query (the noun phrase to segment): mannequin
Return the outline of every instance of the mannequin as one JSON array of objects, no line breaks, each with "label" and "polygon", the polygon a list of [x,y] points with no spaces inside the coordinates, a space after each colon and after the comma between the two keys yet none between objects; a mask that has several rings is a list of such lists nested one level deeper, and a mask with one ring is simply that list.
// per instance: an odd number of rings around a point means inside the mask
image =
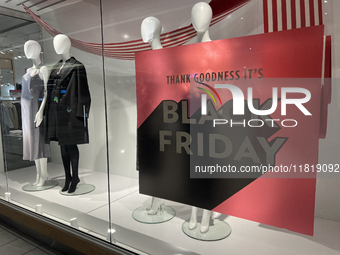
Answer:
[{"label": "mannequin", "polygon": [[70,55],[71,41],[66,35],[60,34],[54,37],[53,43],[55,51],[62,59],[53,68],[50,75],[51,88],[49,89],[47,113],[47,131],[45,137],[45,142],[48,143],[52,140],[59,142],[65,174],[65,184],[61,192],[67,191],[72,194],[76,189],[77,185],[80,181],[78,173],[79,157],[79,152],[77,144],[89,143],[88,137],[87,120],[91,101],[88,86],[85,68],[81,63]]},{"label": "mannequin", "polygon": [[152,50],[161,49],[163,48],[160,42],[160,38],[162,27],[161,23],[157,18],[153,17],[148,17],[143,20],[143,21],[141,25],[141,32],[142,38],[144,43],[150,43]]},{"label": "mannequin", "polygon": [[[161,22],[156,18],[154,17],[148,17],[143,20],[143,21],[141,25],[141,33],[143,41],[143,42],[148,43],[151,45],[152,50],[162,49],[163,48],[160,42],[160,36],[162,28]],[[156,198],[157,197],[152,197],[152,201],[151,205],[147,208],[149,216],[150,215],[155,215],[160,210],[164,207],[164,203],[165,203],[164,199]]]},{"label": "mannequin", "polygon": [[[193,6],[191,13],[191,19],[193,26],[197,32],[197,43],[211,41],[209,35],[209,31],[208,31],[210,23],[212,19],[212,10],[209,4],[203,2],[199,2]],[[209,224],[212,213],[211,211],[204,209],[201,224],[200,232],[205,233],[209,231]],[[191,218],[190,217],[189,229],[192,230],[196,228],[197,224],[197,207],[192,207]]]},{"label": "mannequin", "polygon": [[65,35],[64,34],[60,34],[56,36],[55,35],[53,42],[54,48],[57,54],[62,56],[63,63],[62,67],[64,67],[66,61],[71,58],[70,50],[71,46],[71,42],[69,38]]},{"label": "mannequin", "polygon": [[[44,144],[43,139],[44,125],[41,125],[43,121],[43,114],[47,98],[47,85],[49,74],[49,69],[45,66],[41,66],[41,61],[40,57],[41,47],[36,41],[30,40],[24,44],[24,51],[27,59],[31,59],[34,65],[26,71],[28,72],[23,77],[23,86],[24,86],[21,100],[23,124],[23,137],[24,155],[23,159],[28,160],[34,160],[35,162],[37,174],[36,175],[36,180],[33,184],[33,186],[41,187],[49,177],[47,171],[47,158],[50,157],[50,149],[48,145]],[[42,102],[39,108],[39,98],[42,94],[43,96]],[[30,118],[31,114],[34,114],[34,120]]]},{"label": "mannequin", "polygon": [[[69,194],[75,191],[77,185],[80,181],[78,173],[79,157],[79,151],[77,145],[73,146],[61,146],[61,152],[65,173],[65,184],[62,190],[63,192],[68,190]],[[60,66],[59,73],[64,66],[67,60],[71,58],[70,50],[71,46],[71,41],[66,35],[60,34],[55,36],[53,42],[54,48],[57,54],[62,56],[63,63],[61,67]],[[71,177],[70,164],[72,164],[72,175]],[[71,187],[69,186],[71,182]]]},{"label": "mannequin", "polygon": [[209,4],[208,4],[204,2],[199,2],[193,6],[191,13],[191,20],[194,28],[197,32],[197,43],[211,41],[210,37],[209,36],[209,29],[208,31],[212,18],[212,10]]}]

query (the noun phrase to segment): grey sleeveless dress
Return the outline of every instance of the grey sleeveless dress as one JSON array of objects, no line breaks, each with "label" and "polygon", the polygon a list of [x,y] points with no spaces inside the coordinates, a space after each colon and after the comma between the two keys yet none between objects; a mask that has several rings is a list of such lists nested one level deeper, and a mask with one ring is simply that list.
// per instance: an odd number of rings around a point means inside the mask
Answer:
[{"label": "grey sleeveless dress", "polygon": [[23,141],[23,159],[26,160],[34,161],[41,158],[47,158],[51,156],[50,151],[49,145],[44,143],[44,120],[39,127],[35,127],[35,123],[34,122],[36,114],[38,111],[42,102],[44,95],[44,84],[43,80],[39,76],[39,69],[30,68],[22,78],[21,105],[22,119]]}]

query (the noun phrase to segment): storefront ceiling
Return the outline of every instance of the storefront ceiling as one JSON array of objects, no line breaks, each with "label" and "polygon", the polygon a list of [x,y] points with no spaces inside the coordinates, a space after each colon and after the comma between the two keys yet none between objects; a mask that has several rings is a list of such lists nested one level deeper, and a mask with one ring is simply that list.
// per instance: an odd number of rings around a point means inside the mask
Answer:
[{"label": "storefront ceiling", "polygon": [[6,0],[0,2],[0,6],[15,10],[22,11],[24,11],[22,4],[26,5],[28,7],[38,15],[40,15],[60,8],[69,5],[73,4],[77,2],[80,2],[82,0]]},{"label": "storefront ceiling", "polygon": [[14,51],[14,55],[23,55],[21,51],[22,46],[24,42],[30,39],[35,39],[39,38],[40,32],[40,27],[34,22],[15,18],[3,15],[0,15],[0,25],[1,23],[0,32],[0,51],[6,50],[4,51],[8,53]]},{"label": "storefront ceiling", "polygon": [[[151,8],[163,22],[163,31],[170,31],[179,27],[190,24],[190,18],[188,15],[192,6],[198,1],[196,0],[187,0],[184,4],[182,0],[157,0],[157,4],[152,0],[145,0],[135,1],[136,0],[118,1],[107,0],[103,2],[103,7],[107,10],[111,10],[109,15],[105,15],[105,28],[108,29],[114,27],[114,30],[123,31],[122,38],[117,38],[118,41],[123,41],[140,38],[140,23],[148,14],[148,9]],[[66,5],[69,10],[74,10],[78,8],[78,5],[93,5],[98,8],[99,0],[69,0],[65,1],[59,0],[4,0],[0,2],[0,50],[4,50],[20,48],[26,40],[33,39],[30,35],[39,33],[39,26],[30,25],[29,21],[32,20],[26,13],[22,5],[23,4],[31,9],[37,15],[48,21],[49,13],[59,13]],[[13,12],[23,19],[27,16],[27,20],[13,18]],[[18,52],[18,55],[22,55],[22,52]],[[174,14],[176,18],[174,23]],[[209,0],[204,1],[209,2]]]},{"label": "storefront ceiling", "polygon": [[13,18],[8,16],[2,15],[0,17],[0,25],[1,23],[0,31],[0,35],[7,32],[33,23],[33,22],[25,20]]}]

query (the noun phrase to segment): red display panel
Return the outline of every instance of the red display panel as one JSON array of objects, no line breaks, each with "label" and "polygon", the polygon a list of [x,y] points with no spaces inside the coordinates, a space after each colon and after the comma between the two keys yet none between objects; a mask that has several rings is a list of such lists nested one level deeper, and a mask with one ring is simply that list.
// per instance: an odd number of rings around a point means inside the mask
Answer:
[{"label": "red display panel", "polygon": [[[323,26],[215,41],[138,53],[136,59],[137,104],[138,118],[138,147],[140,178],[140,192],[144,194],[167,199],[287,229],[309,235],[313,234],[315,196],[315,169],[306,173],[305,165],[313,167],[317,166],[320,119],[322,62],[323,56]],[[243,93],[246,105],[249,86],[253,89],[253,98],[259,100],[260,107],[267,99],[273,99],[273,87],[278,89],[278,104],[276,110],[268,116],[275,121],[276,127],[271,129],[247,127],[235,129],[205,129],[198,131],[188,122],[195,119],[197,124],[202,117],[200,100],[204,89],[210,92],[216,102],[207,93],[209,109],[208,115],[212,124],[211,108],[220,119],[226,116],[226,109],[233,111],[234,107],[227,108],[235,99],[228,89],[217,88],[215,84],[228,84],[238,87]],[[241,165],[259,167],[268,164],[275,166],[283,165],[295,170],[290,176],[271,173],[231,178],[205,176],[201,177],[192,175],[194,159],[201,163],[210,162],[235,165],[239,169]],[[209,137],[209,132],[222,134],[230,144],[230,153],[223,158],[214,161],[206,148],[200,148],[196,133],[200,132]],[[282,88],[298,88],[308,90],[311,96],[300,108],[293,104],[288,104],[286,115],[282,114]],[[271,157],[267,150],[280,139],[281,143]],[[298,124],[293,127],[285,127],[283,120],[295,120]],[[308,96],[298,93],[288,93],[290,97],[300,99]],[[190,137],[192,141],[190,146],[183,145]],[[202,138],[203,143],[209,143],[209,139]],[[303,106],[310,114],[302,111]],[[198,79],[202,73],[203,80]],[[173,109],[173,115],[168,113]]]}]

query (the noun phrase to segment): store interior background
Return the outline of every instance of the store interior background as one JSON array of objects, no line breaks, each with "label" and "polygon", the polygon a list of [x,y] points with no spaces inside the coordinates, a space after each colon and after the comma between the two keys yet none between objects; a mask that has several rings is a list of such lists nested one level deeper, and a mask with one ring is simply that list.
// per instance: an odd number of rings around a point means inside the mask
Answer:
[{"label": "store interior background", "polygon": [[[111,174],[138,179],[138,171],[136,171],[136,95],[135,66],[133,60],[121,60],[110,58],[104,58],[104,71],[103,69],[103,58],[72,47],[71,52],[74,57],[85,65],[92,99],[89,121],[90,144],[79,146],[80,152],[80,168],[106,173],[108,168]],[[104,43],[114,43],[140,39],[140,25],[143,19],[149,16],[156,16],[162,23],[164,33],[190,24],[190,10],[197,0],[161,0],[119,1],[103,0],[103,31]],[[319,163],[334,164],[339,164],[339,146],[340,142],[339,129],[340,92],[338,88],[340,84],[337,78],[340,74],[340,2],[336,0],[323,1],[325,35],[332,35],[332,76],[334,77],[332,87],[332,102],[329,106],[328,117],[328,127],[326,139],[320,139],[319,154]],[[52,27],[74,39],[86,42],[101,43],[102,38],[101,27],[100,6],[98,0],[86,0],[82,1],[67,1],[64,6],[56,9],[48,8],[41,12],[35,12],[35,7],[31,9]],[[236,11],[220,22],[210,28],[210,36],[212,40],[224,39],[264,33],[263,23],[262,0],[252,0],[248,4]],[[316,217],[340,222],[340,173],[337,178],[319,178],[317,182],[316,205]],[[41,43],[43,51],[43,59],[46,65],[53,65],[61,58],[55,53],[52,42],[53,38],[42,28],[41,32],[33,33],[26,38],[40,41],[37,36],[42,38]],[[21,80],[25,68],[30,67],[32,62],[23,58],[15,60],[16,78],[17,82]],[[62,165],[59,146],[52,141],[52,162]],[[15,41],[15,31],[4,33],[13,36],[11,44],[16,46],[21,45],[21,50],[18,54],[23,55],[24,37],[21,43]],[[106,145],[106,130],[104,97],[106,93],[107,105],[108,151]],[[23,7],[1,1],[0,6],[17,9],[23,11]],[[195,43],[197,38],[193,38],[188,44]],[[106,90],[104,92],[104,79]],[[1,34],[0,40],[4,40]]]}]

